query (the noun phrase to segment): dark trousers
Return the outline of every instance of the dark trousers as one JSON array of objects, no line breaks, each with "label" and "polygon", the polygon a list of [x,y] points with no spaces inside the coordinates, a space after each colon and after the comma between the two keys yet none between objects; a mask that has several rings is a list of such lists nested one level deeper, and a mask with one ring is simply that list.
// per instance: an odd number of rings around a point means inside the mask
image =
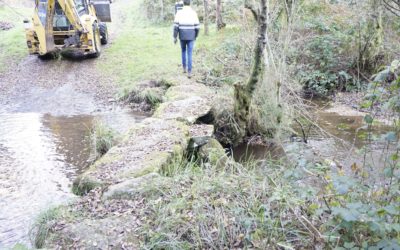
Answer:
[{"label": "dark trousers", "polygon": [[192,71],[192,55],[195,41],[193,40],[180,40],[182,56],[182,64],[183,68],[188,70],[189,73],[193,72]]}]

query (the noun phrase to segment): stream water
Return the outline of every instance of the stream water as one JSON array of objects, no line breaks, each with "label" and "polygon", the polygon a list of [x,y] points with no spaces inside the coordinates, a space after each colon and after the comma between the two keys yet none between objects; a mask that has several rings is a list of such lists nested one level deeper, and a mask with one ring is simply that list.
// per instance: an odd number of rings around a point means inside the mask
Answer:
[{"label": "stream water", "polygon": [[[29,231],[39,214],[49,208],[70,201],[75,197],[71,192],[72,180],[88,166],[91,153],[89,133],[95,122],[100,121],[122,133],[126,132],[131,125],[144,119],[145,115],[132,113],[115,107],[108,111],[97,111],[92,99],[84,95],[80,96],[72,87],[65,85],[47,93],[43,90],[30,90],[22,99],[20,96],[8,101],[14,105],[5,105],[0,108],[0,249],[9,249],[17,243],[22,243],[30,247]],[[333,135],[336,139],[317,133],[309,133],[308,145],[323,158],[328,158],[349,167],[353,162],[362,161],[362,157],[357,152],[366,142],[362,134],[363,118],[359,116],[346,116],[322,110],[316,114],[318,118],[317,124],[326,131]],[[256,159],[279,158],[294,143],[287,141],[283,147],[241,145],[233,150],[234,157],[239,160],[251,157]],[[380,145],[378,144],[369,161],[379,163]],[[383,126],[373,132],[377,135],[385,133],[388,128]],[[64,102],[56,101],[68,99],[72,101]]]},{"label": "stream water", "polygon": [[[307,138],[307,144],[299,143],[300,137],[289,139],[278,145],[273,144],[268,146],[250,144],[243,144],[233,149],[233,156],[238,161],[245,161],[251,159],[259,160],[270,159],[279,159],[288,152],[293,151],[298,151],[298,157],[310,158],[318,160],[326,160],[347,171],[351,171],[351,165],[356,164],[359,166],[368,166],[371,170],[378,169],[384,165],[384,158],[391,149],[384,140],[380,139],[391,129],[386,125],[374,125],[371,133],[374,140],[369,141],[367,130],[363,115],[353,115],[341,114],[330,111],[332,105],[325,100],[318,100],[314,102],[318,107],[324,107],[314,113],[315,119],[315,125],[309,130],[305,127]],[[368,151],[364,154],[364,147],[369,144]],[[301,134],[299,126],[295,128],[299,135]],[[304,148],[308,148],[308,153],[301,152]]]},{"label": "stream water", "polygon": [[100,121],[122,133],[126,131],[133,123],[138,122],[145,118],[144,115],[132,113],[124,110],[114,110],[91,115],[56,116],[48,114],[34,113],[0,113],[0,243],[0,249],[10,248],[18,242],[30,246],[29,231],[40,212],[44,211],[48,208],[71,200],[75,197],[71,192],[71,186],[73,179],[87,167],[91,152],[89,132],[95,122]]}]

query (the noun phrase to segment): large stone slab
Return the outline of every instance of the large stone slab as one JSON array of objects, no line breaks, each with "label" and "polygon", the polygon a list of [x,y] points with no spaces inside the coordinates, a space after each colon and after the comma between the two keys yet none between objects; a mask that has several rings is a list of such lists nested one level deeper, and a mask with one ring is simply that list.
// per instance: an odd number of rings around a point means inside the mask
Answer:
[{"label": "large stone slab", "polygon": [[161,104],[155,113],[154,117],[162,119],[174,119],[185,122],[189,124],[193,124],[197,119],[209,113],[211,109],[212,105],[212,93],[209,88],[201,84],[193,83],[191,84],[186,84],[172,87],[167,90],[166,97],[167,101]]},{"label": "large stone slab", "polygon": [[[159,106],[152,118],[148,118],[140,124],[136,124],[125,137],[121,143],[114,147],[84,173],[75,180],[73,188],[76,194],[88,194],[66,208],[78,217],[66,216],[59,218],[57,224],[53,227],[45,245],[53,249],[136,249],[140,248],[140,240],[136,230],[141,226],[143,215],[137,213],[142,205],[143,200],[137,199],[138,195],[144,192],[151,194],[158,190],[162,190],[164,183],[168,183],[168,177],[159,176],[158,172],[164,166],[169,164],[176,157],[182,157],[188,146],[189,140],[197,148],[210,145],[210,150],[205,150],[210,161],[217,158],[219,154],[214,157],[215,146],[209,144],[213,133],[213,126],[193,124],[196,120],[210,112],[212,105],[213,92],[205,86],[193,82],[187,79],[177,79],[178,84],[169,88],[166,94],[166,101]],[[222,151],[218,148],[217,152]]]},{"label": "large stone slab", "polygon": [[102,196],[103,199],[131,199],[133,194],[135,194],[142,191],[144,185],[150,183],[154,182],[156,180],[160,180],[165,177],[161,177],[158,173],[152,173],[139,177],[130,179],[120,183],[110,186],[108,189]]},{"label": "large stone slab", "polygon": [[74,183],[74,192],[77,194],[83,194],[98,186],[106,186],[122,182],[129,179],[139,177],[152,172],[157,172],[163,165],[168,164],[170,159],[177,155],[181,155],[186,150],[189,139],[189,127],[183,123],[175,120],[164,120],[152,118],[148,118],[139,125],[133,128],[120,144],[114,147],[104,156],[93,165],[83,174],[76,179]]},{"label": "large stone slab", "polygon": [[[158,171],[163,165],[168,164],[170,159],[177,154],[181,154],[186,150],[190,138],[188,125],[192,125],[199,118],[209,113],[212,106],[212,91],[204,85],[185,80],[182,84],[170,87],[166,93],[166,101],[159,106],[152,118],[148,118],[141,123],[132,128],[130,132],[120,144],[113,148],[103,157],[90,167],[90,169],[76,179],[73,188],[75,194],[83,194],[98,186],[107,186],[115,184],[150,173]],[[209,127],[206,131],[213,131]],[[206,137],[210,137],[209,132]]]},{"label": "large stone slab", "polygon": [[175,119],[179,121],[185,122],[188,124],[192,124],[200,117],[204,116],[210,111],[211,107],[206,99],[198,96],[194,96],[189,98],[181,100],[172,101],[161,104],[154,116],[161,119],[166,119],[168,120]]}]

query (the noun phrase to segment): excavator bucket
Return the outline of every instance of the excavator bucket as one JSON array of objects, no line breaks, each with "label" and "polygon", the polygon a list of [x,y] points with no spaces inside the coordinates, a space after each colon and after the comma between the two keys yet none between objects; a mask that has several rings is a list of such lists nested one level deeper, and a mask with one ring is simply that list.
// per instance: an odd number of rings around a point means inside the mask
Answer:
[{"label": "excavator bucket", "polygon": [[92,2],[94,6],[96,11],[97,17],[101,22],[111,22],[111,15],[110,4],[110,0],[94,0],[90,1]]}]

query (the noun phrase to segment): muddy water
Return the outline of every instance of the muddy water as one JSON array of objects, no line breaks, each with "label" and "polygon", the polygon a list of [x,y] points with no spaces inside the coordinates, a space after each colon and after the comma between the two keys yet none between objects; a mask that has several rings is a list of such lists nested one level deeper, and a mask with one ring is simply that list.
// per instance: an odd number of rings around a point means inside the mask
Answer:
[{"label": "muddy water", "polygon": [[0,249],[9,248],[19,242],[30,245],[28,234],[33,222],[39,213],[50,207],[69,201],[74,198],[71,192],[71,184],[74,178],[87,167],[91,152],[89,132],[95,121],[102,121],[120,132],[125,132],[130,125],[143,119],[145,115],[135,114],[122,110],[114,110],[91,115],[54,116],[49,114],[33,113],[0,113]]},{"label": "muddy water", "polygon": [[253,160],[261,160],[268,159],[272,160],[276,159],[277,160],[283,156],[284,154],[283,148],[280,146],[272,144],[270,145],[251,144],[243,143],[232,149],[232,155],[235,161],[240,162],[245,162]]},{"label": "muddy water", "polygon": [[318,117],[317,123],[322,129],[328,133],[327,135],[315,132],[310,134],[309,145],[323,158],[331,160],[346,170],[350,170],[351,165],[355,164],[359,166],[367,166],[371,171],[381,169],[384,165],[385,159],[393,149],[393,145],[388,145],[383,138],[387,132],[391,129],[388,125],[379,124],[372,126],[370,136],[363,116],[355,116],[343,115],[336,113],[321,111],[317,113]]},{"label": "muddy water", "polygon": [[[373,140],[369,141],[366,125],[361,115],[350,115],[331,112],[331,103],[321,100],[315,101],[315,105],[322,108],[314,113],[316,125],[307,133],[307,144],[299,147],[299,142],[302,138],[293,138],[285,141],[280,145],[273,145],[265,146],[261,145],[243,144],[233,149],[233,155],[236,160],[241,161],[252,159],[260,160],[269,159],[278,159],[285,155],[288,151],[297,151],[300,157],[302,149],[307,148],[309,153],[305,153],[306,157],[330,162],[346,171],[350,171],[351,167],[354,163],[360,166],[366,166],[372,171],[380,169],[383,166],[385,158],[391,150],[391,146],[386,143],[382,138],[391,128],[386,125],[374,125],[372,131]],[[295,128],[300,135],[300,128]],[[368,153],[363,153],[365,148]]]}]

